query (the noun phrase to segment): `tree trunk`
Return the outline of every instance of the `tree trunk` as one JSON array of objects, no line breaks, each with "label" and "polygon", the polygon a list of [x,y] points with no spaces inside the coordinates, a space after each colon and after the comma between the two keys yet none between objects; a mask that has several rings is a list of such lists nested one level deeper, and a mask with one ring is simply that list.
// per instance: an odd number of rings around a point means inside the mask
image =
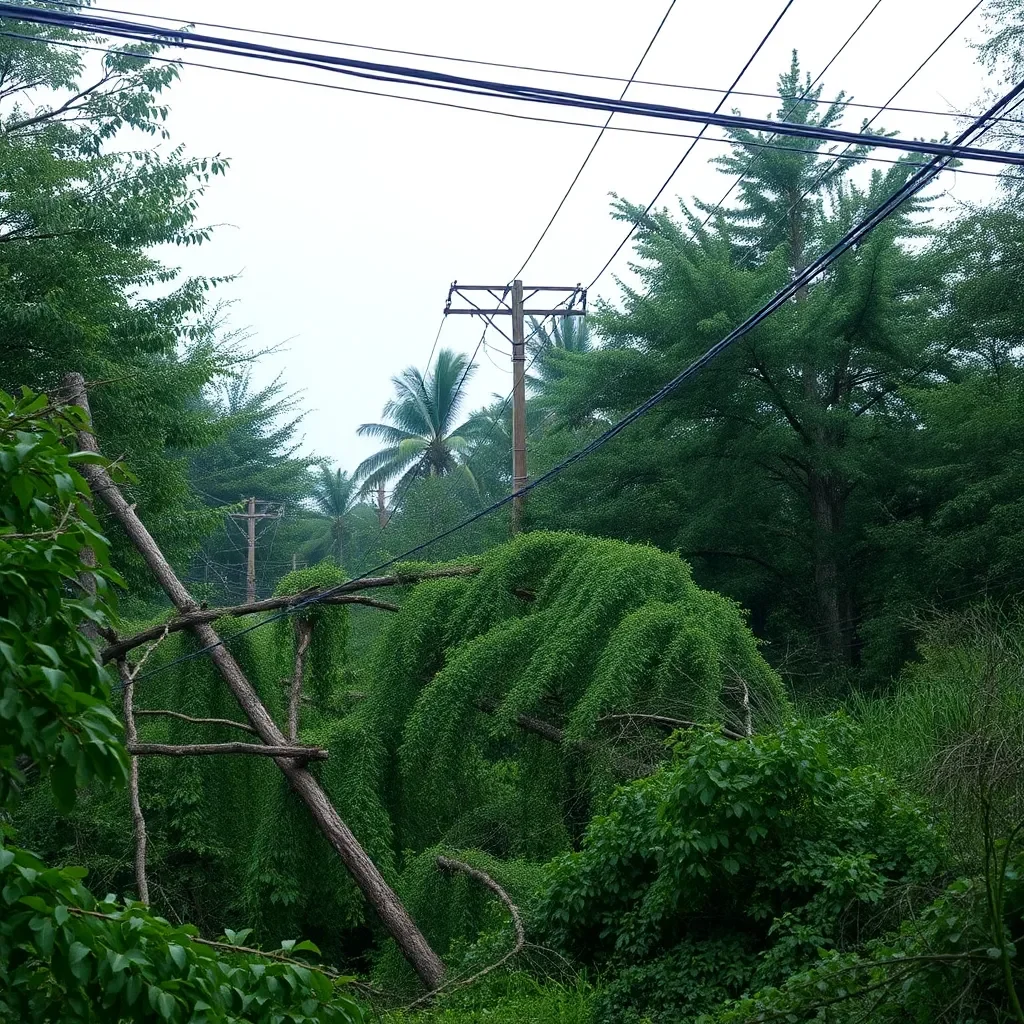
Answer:
[{"label": "tree trunk", "polygon": [[[444,976],[444,967],[395,894],[332,805],[315,777],[294,759],[283,757],[274,759],[295,792],[307,805],[318,827],[337,852],[359,887],[428,989],[438,988]],[[144,525],[126,501],[104,467],[86,464],[81,467],[95,494],[101,498],[121,525],[176,608],[182,612],[195,611],[198,605],[178,578]],[[285,737],[264,706],[239,666],[211,626],[197,623],[191,630],[220,672],[258,736],[268,745],[286,745]],[[82,432],[77,439],[81,450],[99,452],[93,434]],[[77,386],[70,401],[82,406],[85,393],[83,377],[75,374]]]},{"label": "tree trunk", "polygon": [[849,660],[849,641],[844,612],[847,603],[837,549],[837,543],[843,526],[844,508],[841,484],[831,475],[812,470],[809,475],[814,536],[814,585],[820,632],[820,649],[829,664],[836,667],[848,665]]},{"label": "tree trunk", "polygon": [[[823,421],[826,412],[820,391],[817,362],[807,352],[800,372],[805,410],[803,421],[811,449],[807,483],[810,494],[810,509],[814,532],[813,551],[814,592],[819,630],[819,648],[829,666],[838,667],[848,664],[848,639],[843,610],[847,602],[843,593],[842,575],[837,555],[837,544],[844,517],[844,502],[842,486],[833,473],[820,471],[813,466],[829,448],[828,431]],[[804,223],[801,209],[802,193],[794,190],[790,195],[790,235],[791,265],[795,276],[806,267]],[[809,290],[805,285],[796,292],[795,300],[799,303],[807,300]]]}]

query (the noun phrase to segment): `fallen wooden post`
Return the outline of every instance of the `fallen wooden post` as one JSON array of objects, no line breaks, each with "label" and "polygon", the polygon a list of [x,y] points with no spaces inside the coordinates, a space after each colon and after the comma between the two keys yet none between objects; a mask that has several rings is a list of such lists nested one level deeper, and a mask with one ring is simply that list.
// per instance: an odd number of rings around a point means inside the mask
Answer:
[{"label": "fallen wooden post", "polygon": [[[297,795],[305,802],[316,824],[340,856],[354,880],[427,988],[436,989],[444,979],[445,967],[368,855],[334,808],[318,781],[300,761],[283,751],[273,758]],[[148,530],[101,465],[82,463],[81,470],[96,496],[102,500],[146,562],[168,597],[182,615],[188,616],[200,611],[199,606],[174,572]],[[257,735],[267,746],[286,747],[286,739],[238,664],[207,621],[193,621],[187,625],[209,654]],[[89,415],[84,379],[77,373],[65,376],[64,389],[70,403],[78,405]],[[77,436],[80,450],[100,453],[93,434],[82,430]],[[158,628],[157,635],[171,631],[167,625]],[[470,568],[464,575],[477,571]]]}]

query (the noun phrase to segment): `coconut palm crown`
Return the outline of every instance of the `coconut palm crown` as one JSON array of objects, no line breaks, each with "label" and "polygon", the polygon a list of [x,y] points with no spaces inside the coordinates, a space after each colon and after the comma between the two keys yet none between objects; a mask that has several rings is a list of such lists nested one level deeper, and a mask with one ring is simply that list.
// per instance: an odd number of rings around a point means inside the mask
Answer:
[{"label": "coconut palm crown", "polygon": [[463,387],[476,370],[464,356],[443,348],[438,354],[433,368],[424,376],[416,367],[408,367],[392,379],[396,395],[383,408],[383,422],[362,424],[357,431],[359,435],[376,438],[384,442],[384,447],[361,463],[353,474],[361,481],[361,491],[365,494],[379,485],[400,477],[397,487],[404,488],[417,476],[441,476],[457,472],[469,472],[461,459],[468,443],[471,420],[455,425],[464,396]]}]

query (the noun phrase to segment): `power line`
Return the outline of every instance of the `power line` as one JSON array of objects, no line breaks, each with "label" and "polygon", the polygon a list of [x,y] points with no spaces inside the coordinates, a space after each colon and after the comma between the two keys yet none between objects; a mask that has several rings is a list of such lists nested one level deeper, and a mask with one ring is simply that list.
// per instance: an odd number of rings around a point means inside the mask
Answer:
[{"label": "power line", "polygon": [[[590,128],[601,127],[597,123],[545,117],[403,95],[374,90],[366,90],[308,79],[300,79],[223,66],[121,50],[40,36],[0,31],[0,38],[4,37],[89,51],[138,57],[142,59],[263,79],[381,98],[391,99],[518,120],[572,127]],[[611,124],[606,127],[608,131],[672,138],[695,139],[711,143],[734,146],[734,139]],[[922,167],[924,163],[861,154],[853,155],[838,153],[834,159],[840,159],[893,165],[901,162],[912,167]],[[989,172],[960,167],[955,173],[1008,180],[1024,180],[1020,177],[1001,172]],[[804,148],[752,141],[743,145],[760,149],[791,152],[806,152]],[[737,91],[733,95],[743,95]]]},{"label": "power line", "polygon": [[[413,51],[311,36],[212,22],[186,17],[177,17],[148,13],[146,17],[179,25],[183,24],[326,45],[479,66],[623,84],[632,80],[633,84],[660,88],[713,93],[730,93],[735,96],[767,99],[776,101],[781,98],[776,94],[734,89],[642,79],[634,77],[630,79],[599,73],[573,71],[499,62],[419,51]],[[893,112],[964,119],[976,116],[966,112],[929,110],[920,108],[890,106],[889,110]],[[137,12],[121,9],[90,5],[89,10],[137,17]],[[842,100],[837,105],[875,110],[879,104]],[[55,6],[78,10],[83,10],[83,4],[67,2],[63,0],[48,0]],[[801,98],[802,103],[827,103],[832,102]],[[999,117],[999,121],[1016,120]],[[795,97],[780,97],[787,101]]]},{"label": "power line", "polygon": [[[525,486],[499,499],[453,526],[405,552],[386,561],[352,580],[301,601],[233,634],[231,640],[308,607],[344,590],[350,584],[406,560],[510,503],[517,497],[543,485],[598,450],[661,402],[723,352],[757,327],[865,237],[905,202],[928,185],[954,159],[947,155],[934,158],[813,262],[793,276],[792,280],[766,303],[633,410],[588,443]],[[983,136],[993,125],[993,119],[1007,109],[1024,94],[1023,80],[957,136],[954,146]],[[222,640],[180,657],[140,675],[142,679],[181,663],[204,655],[228,641]]]},{"label": "power line", "polygon": [[[544,124],[586,128],[602,127],[598,123],[546,117],[442,101],[375,90],[362,89],[309,79],[303,79],[150,54],[139,53],[71,41],[4,31],[0,31],[0,36],[94,52],[132,56],[145,60],[215,71],[267,80],[414,103]],[[694,139],[724,145],[736,145],[733,139],[688,133],[610,124],[605,129],[609,131],[671,138]],[[891,165],[906,161],[862,154],[850,155],[839,153],[834,158]],[[956,173],[1009,180],[1023,180],[1018,177],[1004,173],[958,168]],[[804,148],[761,142],[747,142],[746,146],[767,150],[806,152]],[[909,162],[908,166],[923,166],[925,164]],[[1015,121],[1011,117],[1003,121]],[[889,106],[889,110],[900,109]],[[743,95],[737,91],[733,95]]]},{"label": "power line", "polygon": [[[886,109],[913,80],[982,5],[986,0],[977,0],[967,12],[895,91],[889,98],[864,125],[865,132]],[[783,219],[793,212],[811,192],[815,190],[837,165],[839,156],[837,155],[808,188],[802,192],[800,196],[772,226],[772,231],[781,224]],[[846,157],[852,145],[848,145],[841,155]]]},{"label": "power line", "polygon": [[0,15],[33,23],[138,40],[145,42],[214,52],[316,68],[362,79],[415,86],[491,98],[507,98],[527,102],[686,121],[735,129],[770,132],[801,138],[813,138],[914,152],[999,163],[1024,165],[1024,153],[967,147],[874,135],[868,137],[843,130],[805,126],[660,104],[621,100],[550,89],[455,76],[433,71],[361,61],[167,29],[141,23],[123,22],[0,3]]},{"label": "power line", "polygon": [[[517,272],[511,277],[515,279],[520,277],[546,236],[580,178],[613,118],[614,113],[609,113],[572,180],[544,228]],[[676,4],[676,0],[671,0],[654,33],[643,52],[632,74],[623,87],[619,99],[624,99],[627,91],[650,52],[660,33]]]},{"label": "power line", "polygon": [[[717,114],[725,103],[734,87],[738,84],[791,6],[794,0],[788,0],[753,52],[734,79],[731,87],[720,99],[713,112]],[[698,141],[703,138],[708,125],[707,121],[690,144],[644,211],[645,216],[657,201],[693,151]],[[629,231],[588,286],[588,291],[599,280],[633,235],[639,223],[638,220],[630,227]]]}]

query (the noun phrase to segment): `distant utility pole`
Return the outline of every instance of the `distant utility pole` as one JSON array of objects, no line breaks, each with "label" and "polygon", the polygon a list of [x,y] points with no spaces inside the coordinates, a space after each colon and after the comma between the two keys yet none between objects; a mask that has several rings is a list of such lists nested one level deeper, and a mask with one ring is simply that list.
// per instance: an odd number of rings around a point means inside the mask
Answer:
[{"label": "distant utility pole", "polygon": [[[247,603],[253,603],[256,597],[255,545],[256,541],[256,521],[264,519],[279,519],[283,514],[283,506],[277,506],[274,511],[257,511],[257,499],[250,497],[247,501],[247,511],[243,513],[231,513],[230,518],[236,520],[247,520],[246,534],[247,540]],[[273,507],[267,502],[258,503],[266,508]]]},{"label": "distant utility pole", "polygon": [[[444,315],[455,314],[481,316],[512,344],[512,363],[513,381],[512,406],[513,494],[511,530],[514,535],[521,530],[526,496],[518,493],[527,485],[525,366],[525,316],[540,318],[554,317],[586,316],[586,289],[578,285],[574,287],[552,286],[524,286],[519,278],[509,285],[459,285],[457,281],[451,284]],[[524,304],[541,292],[563,294],[561,301],[544,303],[545,308],[527,309]],[[483,308],[466,293],[485,292],[497,304],[493,307]],[[498,316],[510,316],[512,320],[512,338],[508,336],[492,319]],[[453,305],[460,299],[468,306]]]}]

